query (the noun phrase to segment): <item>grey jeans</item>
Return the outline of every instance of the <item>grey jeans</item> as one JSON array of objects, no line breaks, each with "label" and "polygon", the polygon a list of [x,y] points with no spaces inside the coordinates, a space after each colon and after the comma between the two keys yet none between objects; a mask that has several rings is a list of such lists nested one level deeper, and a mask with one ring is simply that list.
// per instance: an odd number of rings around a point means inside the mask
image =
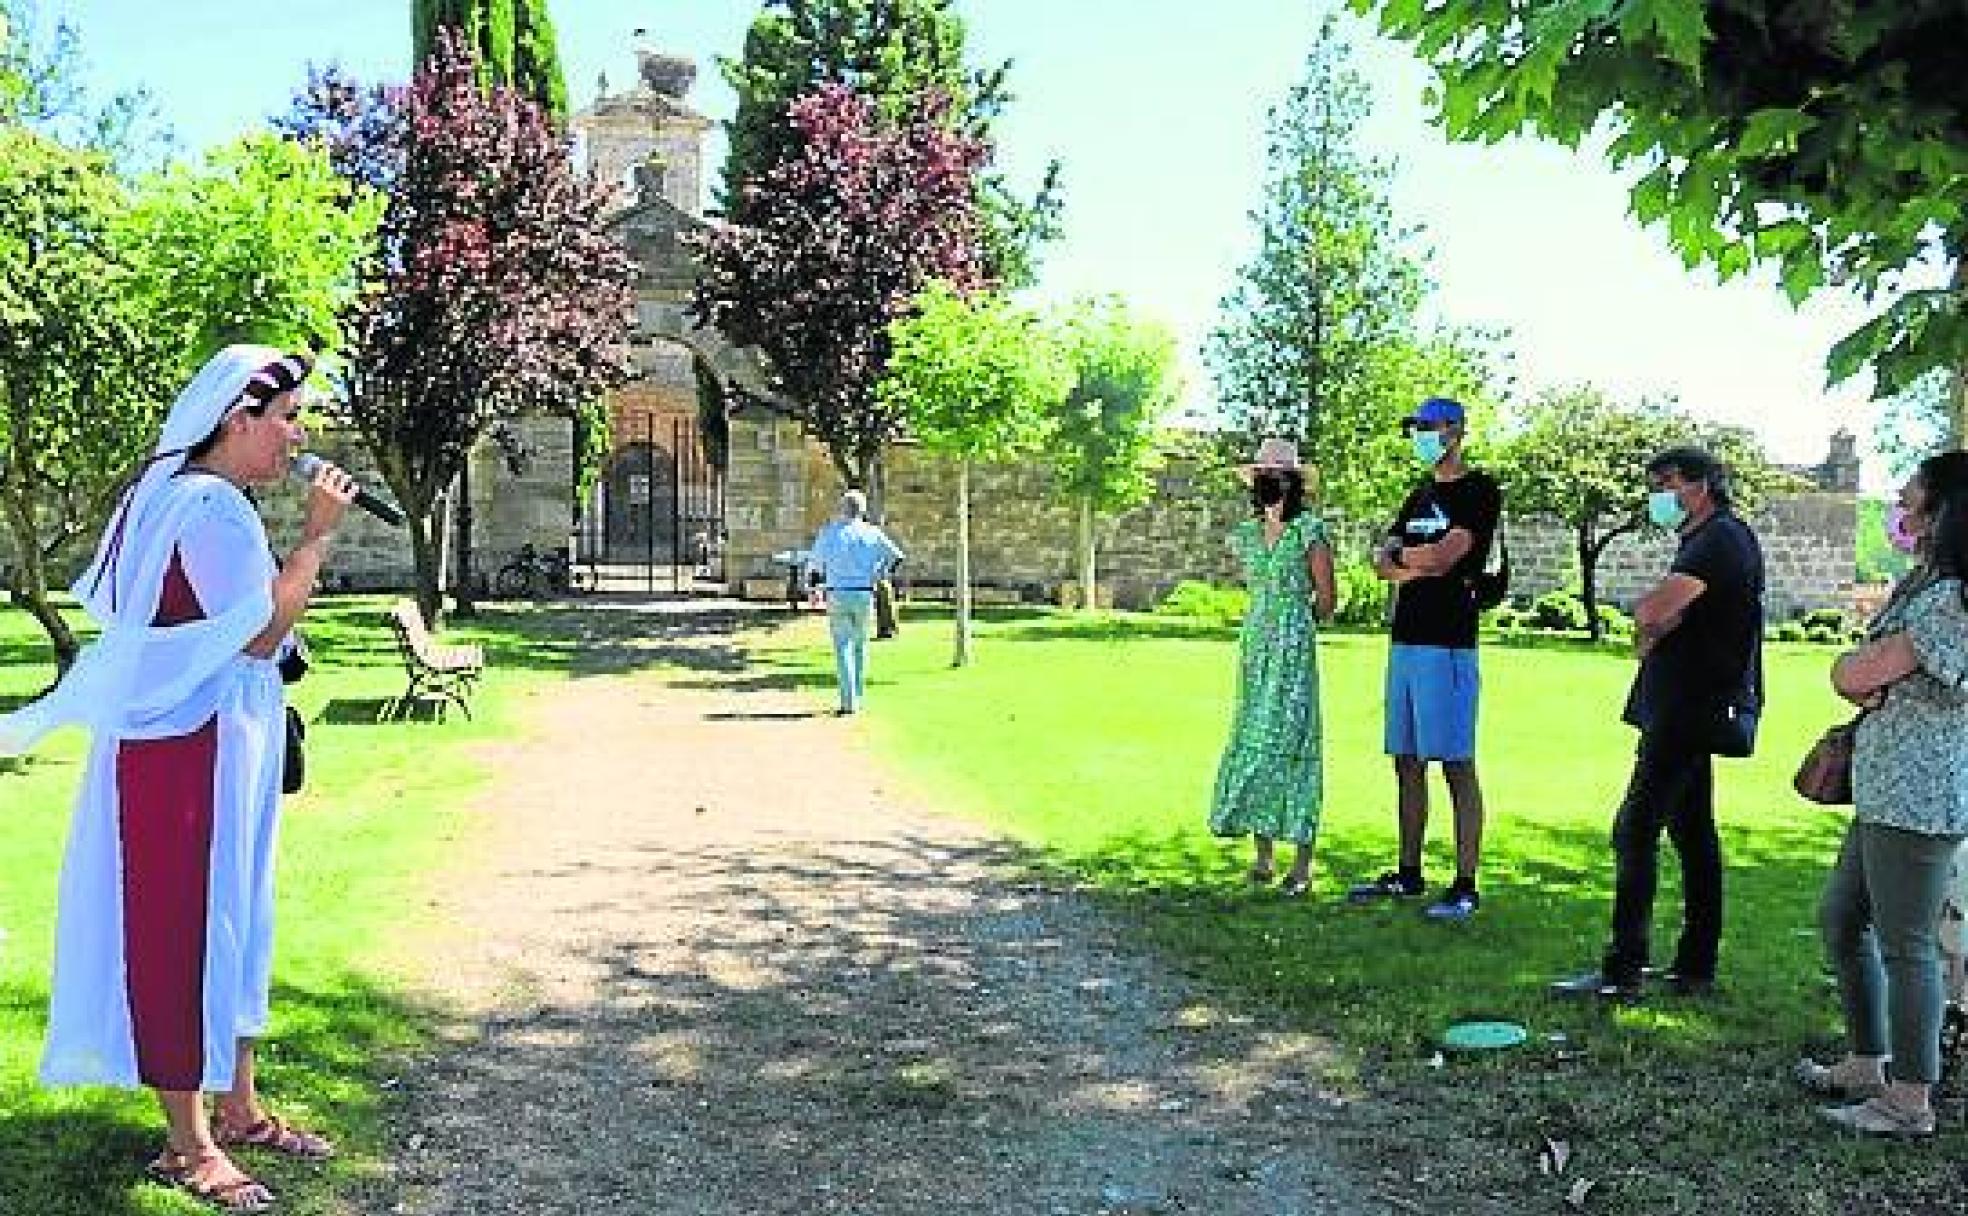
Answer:
[{"label": "grey jeans", "polygon": [[1862,1055],[1891,1055],[1890,1075],[1895,1081],[1935,1083],[1940,1077],[1939,1033],[1945,1002],[1938,945],[1938,921],[1954,856],[1961,838],[1925,834],[1853,820],[1823,893],[1819,909],[1822,937],[1838,980],[1851,1052]]}]

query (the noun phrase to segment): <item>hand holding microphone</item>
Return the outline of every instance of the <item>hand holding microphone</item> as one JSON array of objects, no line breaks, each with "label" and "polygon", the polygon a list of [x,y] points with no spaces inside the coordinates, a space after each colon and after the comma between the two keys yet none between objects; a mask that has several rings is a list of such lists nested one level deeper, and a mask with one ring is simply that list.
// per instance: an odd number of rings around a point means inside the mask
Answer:
[{"label": "hand holding microphone", "polygon": [[[297,478],[307,482],[319,492],[324,492],[344,508],[351,502],[376,518],[392,526],[401,527],[405,521],[403,513],[397,506],[363,489],[344,471],[311,453],[302,452],[295,455],[290,466],[290,473]],[[338,509],[333,519],[325,520],[324,531],[331,530],[339,521],[341,513]],[[315,499],[310,499],[310,515],[312,520]]]}]

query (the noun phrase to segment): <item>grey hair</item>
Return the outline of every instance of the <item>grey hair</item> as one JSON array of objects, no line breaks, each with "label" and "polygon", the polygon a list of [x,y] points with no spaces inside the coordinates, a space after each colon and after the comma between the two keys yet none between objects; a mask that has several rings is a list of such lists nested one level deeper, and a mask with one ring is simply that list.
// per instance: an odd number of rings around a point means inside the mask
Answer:
[{"label": "grey hair", "polygon": [[840,497],[840,512],[849,519],[860,519],[866,516],[868,506],[866,494],[859,490],[848,490]]}]

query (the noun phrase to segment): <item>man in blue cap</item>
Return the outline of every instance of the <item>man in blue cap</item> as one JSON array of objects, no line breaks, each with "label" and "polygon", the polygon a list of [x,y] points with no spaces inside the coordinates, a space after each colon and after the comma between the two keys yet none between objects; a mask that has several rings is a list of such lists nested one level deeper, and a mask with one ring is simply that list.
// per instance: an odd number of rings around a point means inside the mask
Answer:
[{"label": "man in blue cap", "polygon": [[1431,761],[1441,765],[1454,809],[1456,876],[1425,914],[1433,920],[1462,921],[1473,915],[1481,903],[1476,883],[1485,809],[1474,759],[1479,691],[1477,578],[1485,568],[1501,516],[1502,496],[1495,479],[1468,466],[1463,454],[1467,415],[1458,401],[1431,396],[1403,421],[1416,457],[1428,473],[1405,500],[1373,559],[1375,574],[1395,585],[1395,603],[1385,697],[1385,744],[1398,780],[1399,867],[1350,890],[1348,898],[1357,903],[1417,897],[1425,891],[1422,856],[1429,806],[1427,767]]}]

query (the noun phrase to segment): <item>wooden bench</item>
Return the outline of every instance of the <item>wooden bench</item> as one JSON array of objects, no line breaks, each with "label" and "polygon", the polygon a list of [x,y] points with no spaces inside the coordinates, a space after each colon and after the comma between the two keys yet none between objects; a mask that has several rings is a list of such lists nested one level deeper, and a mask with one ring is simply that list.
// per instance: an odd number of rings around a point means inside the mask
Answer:
[{"label": "wooden bench", "polygon": [[437,703],[440,722],[448,704],[457,704],[468,720],[472,717],[469,702],[485,665],[483,650],[477,645],[449,646],[436,643],[430,635],[417,605],[411,600],[399,600],[391,611],[391,623],[408,681],[405,692],[384,707],[385,718],[404,718],[419,700],[430,699]]}]

